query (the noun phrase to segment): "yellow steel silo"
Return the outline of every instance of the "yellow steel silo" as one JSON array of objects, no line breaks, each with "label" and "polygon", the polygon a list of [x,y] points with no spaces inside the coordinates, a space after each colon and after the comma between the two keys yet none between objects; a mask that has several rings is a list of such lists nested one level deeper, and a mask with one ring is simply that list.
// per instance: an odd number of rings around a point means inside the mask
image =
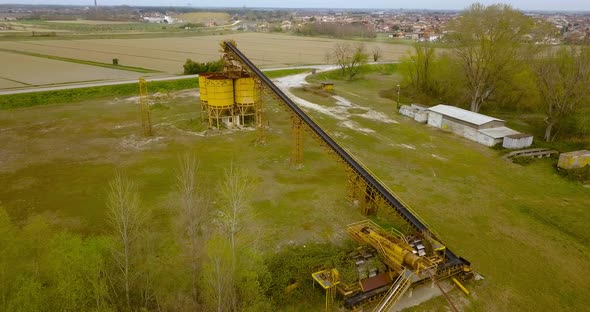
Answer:
[{"label": "yellow steel silo", "polygon": [[237,112],[241,118],[242,125],[245,121],[246,116],[254,116],[256,111],[256,104],[259,100],[260,94],[258,86],[256,82],[253,78],[247,76],[243,76],[234,80],[234,91],[235,101]]},{"label": "yellow steel silo", "polygon": [[220,75],[213,75],[206,78],[207,103],[210,127],[213,127],[213,119],[216,119],[216,127],[219,128],[220,117],[230,127],[233,122],[234,102],[234,94],[233,79]]},{"label": "yellow steel silo", "polygon": [[207,104],[208,100],[207,95],[207,87],[206,89],[207,78],[215,74],[213,73],[201,73],[198,78],[200,98],[201,112],[201,118],[203,121],[208,114],[207,111],[208,111]]}]

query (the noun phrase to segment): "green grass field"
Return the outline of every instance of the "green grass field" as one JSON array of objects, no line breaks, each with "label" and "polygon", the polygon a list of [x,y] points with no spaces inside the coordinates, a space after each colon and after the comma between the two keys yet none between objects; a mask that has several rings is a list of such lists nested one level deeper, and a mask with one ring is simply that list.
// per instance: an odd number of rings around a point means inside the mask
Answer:
[{"label": "green grass field", "polygon": [[[28,107],[76,102],[92,99],[96,99],[127,96],[138,94],[139,91],[137,83],[108,86],[82,88],[40,92],[5,95],[0,95],[0,110],[4,109]],[[165,81],[157,81],[148,83],[150,90],[162,93],[193,88],[199,85],[196,77],[191,79],[185,79]]]},{"label": "green grass field", "polygon": [[[395,102],[380,96],[385,90],[389,90],[397,77],[380,74],[370,74],[364,79],[351,82],[337,80],[335,84],[336,93],[367,109],[379,111],[395,117],[399,124],[386,124],[352,117],[361,127],[374,130],[376,134],[362,134],[342,126],[333,119],[312,111],[311,112],[329,131],[342,133],[345,137],[341,141],[435,228],[451,248],[472,262],[474,269],[486,278],[481,282],[471,282],[466,286],[475,292],[468,310],[483,311],[580,311],[586,309],[590,298],[590,282],[585,277],[590,271],[590,232],[586,229],[590,216],[590,190],[579,183],[567,181],[558,176],[553,167],[554,159],[538,161],[525,167],[501,160],[497,151],[398,116],[394,111]],[[298,96],[318,102],[321,98],[306,92],[296,92]]]},{"label": "green grass field", "polygon": [[[248,226],[249,237],[257,237],[253,245],[267,253],[274,253],[286,246],[316,242],[340,244],[346,239],[344,225],[365,218],[345,201],[345,169],[309,136],[305,136],[305,167],[298,170],[290,167],[291,144],[290,119],[285,109],[273,102],[266,102],[268,122],[266,145],[256,145],[254,130],[226,131],[206,130],[198,115],[198,99],[194,90],[186,90],[158,99],[153,114],[155,136],[148,138],[142,137],[137,97],[107,97],[61,104],[16,109],[0,110],[0,156],[0,200],[14,222],[21,224],[30,216],[42,214],[53,224],[68,230],[91,235],[105,232],[105,210],[106,184],[117,170],[123,170],[138,183],[143,203],[151,208],[159,227],[168,227],[174,175],[179,156],[189,151],[198,157],[202,171],[201,183],[211,194],[215,194],[224,171],[232,163],[250,171],[256,178],[253,205],[255,213]],[[397,76],[382,72],[365,72],[365,78],[350,82],[335,80],[335,93],[351,101],[345,121],[307,108],[312,116],[436,229],[451,249],[472,262],[473,268],[486,279],[465,284],[474,293],[468,300],[457,291],[452,294],[466,311],[584,311],[590,301],[590,282],[586,277],[590,272],[590,233],[587,229],[590,213],[590,190],[581,184],[567,181],[558,176],[552,167],[553,160],[543,160],[524,167],[501,160],[497,151],[403,118],[396,113],[394,101],[380,96],[394,84]],[[335,100],[304,91],[294,91],[298,95],[332,110],[340,107]],[[282,307],[288,311],[317,310],[323,307],[321,294],[298,306]],[[436,298],[416,310],[446,311],[444,299]],[[379,218],[387,223],[389,213],[381,210]],[[380,113],[388,118],[371,118],[369,113]]]}]

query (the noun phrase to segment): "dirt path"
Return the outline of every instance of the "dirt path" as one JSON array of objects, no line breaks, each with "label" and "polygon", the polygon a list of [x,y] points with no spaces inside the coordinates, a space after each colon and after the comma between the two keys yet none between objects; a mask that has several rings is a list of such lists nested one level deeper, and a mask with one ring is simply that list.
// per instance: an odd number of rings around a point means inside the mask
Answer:
[{"label": "dirt path", "polygon": [[[313,110],[329,116],[339,121],[340,126],[348,128],[369,134],[376,132],[368,128],[364,128],[350,118],[352,116],[358,116],[369,120],[395,124],[399,123],[382,113],[360,105],[356,104],[345,98],[337,95],[332,96],[337,105],[332,107],[327,107],[313,103],[298,97],[290,91],[293,88],[299,88],[308,84],[305,79],[310,73],[304,73],[280,78],[272,80],[283,92],[297,104],[304,108]],[[339,67],[332,65],[327,65],[323,66],[315,66],[319,72],[334,70]],[[363,113],[358,113],[359,110],[366,111]],[[357,113],[350,112],[355,110]]]}]

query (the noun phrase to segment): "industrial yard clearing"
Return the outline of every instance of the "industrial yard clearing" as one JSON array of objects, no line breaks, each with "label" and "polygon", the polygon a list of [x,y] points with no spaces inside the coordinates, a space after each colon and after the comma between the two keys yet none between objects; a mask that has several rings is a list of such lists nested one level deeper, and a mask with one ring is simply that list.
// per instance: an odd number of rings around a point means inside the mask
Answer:
[{"label": "industrial yard clearing", "polygon": [[[207,170],[202,171],[203,185],[214,192],[224,169],[231,164],[249,169],[256,178],[254,210],[248,229],[250,236],[259,238],[252,243],[269,255],[288,246],[324,242],[342,245],[346,238],[346,225],[367,218],[345,200],[346,173],[336,160],[305,133],[303,168],[296,170],[291,165],[291,120],[281,103],[266,101],[266,144],[256,144],[257,132],[249,127],[239,130],[210,130],[200,121],[197,93],[190,91],[159,98],[152,107],[153,137],[142,137],[137,98],[115,98],[62,105],[0,111],[0,166],[1,180],[0,199],[13,220],[21,224],[29,215],[42,214],[59,226],[78,233],[95,234],[104,232],[106,187],[104,182],[110,180],[118,167],[138,182],[144,204],[150,206],[161,222],[156,225],[164,227],[168,221],[168,211],[178,156],[188,151],[194,153]],[[394,114],[393,101],[378,96],[379,91],[391,89],[391,75],[373,73],[360,80],[335,83],[337,98],[327,98],[293,88],[292,94],[315,105],[301,107],[415,210],[441,235],[448,247],[471,262],[474,270],[483,276],[485,280],[464,283],[472,295],[467,297],[457,290],[451,290],[451,298],[465,311],[581,311],[587,308],[590,267],[589,233],[587,229],[590,201],[587,190],[581,185],[563,180],[541,162],[524,167],[504,161],[492,150],[440,131],[415,124]],[[414,309],[445,311],[445,299],[439,297]],[[391,212],[381,208],[375,220],[382,224],[390,224]],[[313,309],[323,309],[322,302],[310,304]],[[342,102],[352,107],[342,110]]]}]

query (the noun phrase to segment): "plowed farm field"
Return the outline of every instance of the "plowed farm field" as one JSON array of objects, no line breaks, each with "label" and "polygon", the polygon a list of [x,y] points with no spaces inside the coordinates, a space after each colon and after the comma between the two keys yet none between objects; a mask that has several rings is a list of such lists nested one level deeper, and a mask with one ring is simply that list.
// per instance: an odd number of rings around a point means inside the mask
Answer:
[{"label": "plowed farm field", "polygon": [[[242,34],[172,38],[126,39],[49,40],[9,41],[2,42],[2,48],[17,51],[111,64],[113,58],[119,59],[119,65],[129,66],[161,71],[165,74],[181,74],[186,59],[202,62],[216,60],[220,57],[219,44],[223,40],[234,39],[242,51],[257,65],[264,68],[326,63],[326,54],[339,42],[348,42],[344,40],[255,33],[242,33]],[[0,58],[0,68],[11,67],[16,74],[22,70],[23,83],[36,84],[41,81],[45,83],[57,83],[76,80],[109,79],[114,75],[124,75],[112,70],[90,66],[83,66],[88,69],[87,74],[82,74],[82,65],[74,65],[64,62],[52,61],[37,57],[25,57],[31,61],[16,62],[4,57]],[[395,61],[405,54],[409,47],[405,45],[397,45],[382,43],[366,43],[367,53],[375,46],[379,46],[383,52],[382,61]],[[34,63],[36,72],[32,78],[30,69]],[[56,63],[60,63],[63,67],[56,71]],[[130,76],[137,77],[137,73],[129,72]],[[15,80],[22,81],[12,77],[3,77]]]},{"label": "plowed farm field", "polygon": [[99,67],[38,57],[5,52],[0,52],[0,88],[8,88],[23,87],[28,85],[35,86],[72,83],[90,81],[108,80],[131,79],[139,77],[141,73]]}]

